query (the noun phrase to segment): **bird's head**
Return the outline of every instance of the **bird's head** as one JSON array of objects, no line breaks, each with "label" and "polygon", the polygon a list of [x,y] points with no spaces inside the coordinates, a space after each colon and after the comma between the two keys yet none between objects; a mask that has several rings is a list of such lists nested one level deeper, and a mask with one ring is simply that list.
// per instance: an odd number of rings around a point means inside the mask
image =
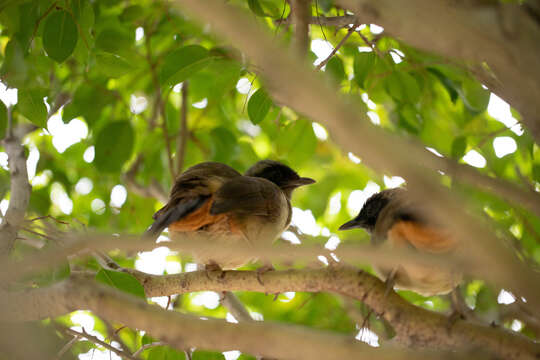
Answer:
[{"label": "bird's head", "polygon": [[347,230],[357,228],[363,228],[370,232],[372,232],[378,219],[380,213],[396,195],[405,191],[403,188],[397,188],[393,189],[387,189],[373,195],[367,199],[359,213],[356,217],[340,226],[339,230]]},{"label": "bird's head", "polygon": [[296,172],[286,165],[276,161],[270,160],[263,160],[256,163],[245,172],[244,176],[259,177],[264,178],[274,183],[283,190],[288,197],[292,196],[292,191],[298,187],[315,183],[315,180],[305,177],[300,177]]}]

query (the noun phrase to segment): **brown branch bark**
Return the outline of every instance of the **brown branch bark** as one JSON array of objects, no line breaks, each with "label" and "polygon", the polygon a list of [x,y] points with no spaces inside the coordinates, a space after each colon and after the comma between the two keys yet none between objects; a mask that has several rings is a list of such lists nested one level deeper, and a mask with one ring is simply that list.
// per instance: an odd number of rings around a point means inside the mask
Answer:
[{"label": "brown branch bark", "polygon": [[[356,15],[345,15],[343,16],[328,17],[320,16],[310,16],[308,19],[309,24],[315,24],[325,26],[331,26],[342,27],[354,24],[357,19]],[[291,17],[287,17],[289,18],[275,20],[275,24],[289,24],[291,21]]]},{"label": "brown branch bark", "polygon": [[9,127],[7,136],[2,142],[5,150],[8,155],[8,164],[11,177],[10,196],[9,206],[0,226],[0,256],[7,256],[13,247],[18,233],[18,229],[24,220],[25,214],[30,200],[31,187],[28,181],[28,176],[24,148],[21,142],[21,136],[14,131]]},{"label": "brown branch bark", "polygon": [[304,66],[298,57],[288,53],[281,47],[249,17],[232,7],[215,0],[200,1],[184,0],[181,5],[203,20],[212,23],[213,29],[233,41],[236,46],[243,50],[260,69],[270,91],[278,101],[325,125],[334,139],[345,150],[359,155],[367,165],[378,171],[402,176],[407,179],[411,195],[424,202],[431,210],[430,214],[442,223],[446,224],[454,230],[456,237],[462,241],[463,247],[462,255],[467,258],[471,266],[479,262],[485,267],[476,269],[481,277],[496,277],[495,282],[526,298],[531,309],[540,309],[540,288],[530,286],[531,281],[540,284],[540,274],[533,271],[507,250],[501,241],[483,224],[481,219],[464,211],[465,199],[460,199],[439,184],[437,174],[426,170],[439,170],[442,162],[429,155],[423,147],[387,133],[369,123],[360,108],[339,98],[337,90],[314,75],[313,71]]},{"label": "brown branch bark", "polygon": [[309,20],[311,17],[311,0],[291,0],[291,15],[293,20],[294,30],[294,37],[293,46],[296,50],[299,55],[303,57],[306,55],[309,48],[310,43],[309,34]]},{"label": "brown branch bark", "polygon": [[[421,356],[431,357],[427,354],[414,354],[402,349],[386,349],[382,352],[354,342],[349,337],[320,332],[300,327],[257,322],[246,322],[232,325],[223,321],[211,319],[203,321],[193,316],[163,310],[126,294],[119,294],[114,290],[77,277],[47,288],[30,290],[17,293],[2,293],[0,297],[0,317],[6,321],[23,321],[55,316],[81,308],[88,308],[106,319],[119,321],[130,327],[144,329],[157,338],[178,348],[189,346],[210,349],[225,349],[236,348],[248,353],[260,353],[266,356],[285,359],[376,358],[404,359]],[[145,288],[147,296],[154,296],[205,290],[221,291],[226,290],[237,290],[267,292],[302,291],[314,292],[327,291],[338,293],[363,301],[394,327],[400,344],[419,348],[430,347],[443,350],[458,351],[467,349],[487,351],[493,355],[506,359],[534,359],[540,355],[540,345],[522,336],[497,328],[458,321],[448,331],[448,319],[444,316],[413,306],[392,291],[385,298],[386,286],[381,281],[356,269],[328,269],[316,270],[293,270],[268,272],[260,275],[263,285],[259,282],[256,271],[226,271],[223,276],[202,271],[165,276],[140,275],[139,279]]]},{"label": "brown branch bark", "polygon": [[[516,4],[506,4],[495,2],[488,6],[479,5],[474,2],[461,2],[441,0],[419,0],[409,1],[406,5],[390,0],[377,1],[363,0],[339,0],[341,5],[355,12],[361,22],[381,24],[389,33],[405,41],[410,45],[448,57],[474,63],[478,79],[517,109],[523,117],[523,122],[539,144],[540,142],[540,70],[537,65],[540,57],[540,25],[527,13],[527,9]],[[489,66],[489,73],[484,65]]]}]

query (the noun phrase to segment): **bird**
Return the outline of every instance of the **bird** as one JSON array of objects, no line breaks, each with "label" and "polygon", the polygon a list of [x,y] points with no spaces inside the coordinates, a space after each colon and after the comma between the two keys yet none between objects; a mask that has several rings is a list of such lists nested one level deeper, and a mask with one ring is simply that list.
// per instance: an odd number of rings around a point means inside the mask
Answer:
[{"label": "bird", "polygon": [[[361,227],[371,234],[371,243],[382,248],[410,248],[421,253],[430,254],[449,254],[455,252],[459,247],[459,243],[448,228],[436,223],[432,218],[426,215],[425,207],[412,199],[405,188],[395,188],[382,191],[371,196],[365,203],[356,217],[340,226],[339,230],[347,230]],[[398,289],[411,290],[424,296],[442,295],[452,292],[461,282],[463,274],[456,270],[429,264],[417,264],[408,262],[407,264],[398,264],[392,269],[374,266],[377,274],[381,279],[387,281],[387,285]]]},{"label": "bird", "polygon": [[[276,161],[264,160],[256,163],[243,175],[227,165],[216,162],[203,162],[188,169],[177,178],[171,191],[169,201],[153,215],[154,222],[146,232],[146,236],[155,237],[168,227],[172,240],[180,242],[178,248],[182,250],[181,242],[184,238],[197,245],[196,249],[190,246],[189,251],[197,263],[206,265],[207,269],[231,270],[256,261],[260,257],[254,256],[253,251],[241,251],[243,247],[254,248],[258,245],[270,245],[289,225],[291,218],[290,196],[295,188],[315,181],[310,178],[302,178],[289,167]],[[220,243],[227,245],[221,248]]]}]

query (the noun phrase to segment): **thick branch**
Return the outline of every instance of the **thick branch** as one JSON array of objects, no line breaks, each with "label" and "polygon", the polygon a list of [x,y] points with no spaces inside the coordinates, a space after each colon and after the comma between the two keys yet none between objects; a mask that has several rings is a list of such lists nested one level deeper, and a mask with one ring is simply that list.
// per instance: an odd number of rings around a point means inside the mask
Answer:
[{"label": "thick branch", "polygon": [[308,50],[309,46],[309,20],[311,17],[311,0],[291,0],[291,15],[293,19],[294,29],[294,39],[293,44],[298,54],[303,57],[305,56]]},{"label": "thick branch", "polygon": [[[474,63],[477,69],[476,74],[483,83],[517,109],[523,116],[523,121],[537,142],[540,143],[540,71],[537,65],[540,57],[540,26],[527,12],[526,8],[518,5],[493,2],[490,6],[474,4],[477,2],[462,2],[442,0],[418,0],[408,1],[406,5],[390,0],[340,0],[341,5],[354,11],[362,22],[375,23],[383,26],[388,32],[405,41],[410,45],[448,57]],[[493,75],[485,70],[486,63]]]},{"label": "thick branch", "polygon": [[[315,24],[325,26],[331,26],[342,27],[354,24],[357,19],[356,15],[345,15],[343,16],[328,17],[320,16],[312,16],[308,18],[309,24]],[[274,22],[277,24],[283,24],[281,23],[289,24],[291,21],[291,17],[284,19],[279,19]]]},{"label": "thick branch", "polygon": [[[212,349],[224,349],[237,348],[243,351],[282,358],[358,358],[361,353],[367,358],[378,358],[382,354],[373,353],[371,349],[356,344],[348,338],[316,332],[303,328],[256,322],[245,322],[232,326],[216,320],[201,321],[191,316],[168,312],[115,293],[111,290],[88,282],[82,277],[75,278],[45,289],[31,290],[14,294],[1,294],[0,299],[2,318],[13,321],[32,320],[49,316],[54,316],[80,308],[88,308],[108,319],[120,321],[128,326],[146,330],[163,341],[184,349],[186,345]],[[540,345],[520,335],[501,329],[459,321],[448,331],[448,317],[412,305],[392,291],[385,297],[386,285],[374,277],[356,269],[328,269],[275,271],[259,274],[262,284],[258,279],[257,272],[245,271],[225,271],[222,276],[218,273],[195,272],[164,276],[158,276],[139,273],[135,274],[144,286],[147,296],[159,296],[205,290],[222,291],[252,291],[274,293],[289,291],[300,291],[315,292],[326,291],[342,294],[364,302],[393,326],[397,334],[397,341],[403,345],[422,348],[427,347],[453,351],[464,349],[483,349],[503,359],[533,359],[540,354]],[[401,351],[396,358],[407,358],[410,354]],[[266,339],[260,343],[254,339]],[[288,349],[292,345],[296,350]]]},{"label": "thick branch", "polygon": [[24,148],[18,136],[13,134],[7,137],[3,140],[4,148],[8,155],[8,161],[11,177],[10,200],[8,208],[0,228],[0,256],[8,255],[13,247],[17,234],[18,228],[24,220],[30,197],[31,187],[28,181],[28,176]]},{"label": "thick branch", "polygon": [[0,317],[6,321],[28,320],[59,315],[81,308],[88,309],[107,319],[118,321],[132,328],[143,329],[156,338],[179,349],[191,347],[224,351],[234,349],[247,353],[260,353],[265,356],[283,359],[407,359],[418,357],[425,359],[440,359],[442,354],[416,353],[401,349],[375,349],[354,340],[350,337],[328,332],[317,331],[304,327],[264,322],[248,322],[233,324],[217,319],[202,320],[198,317],[164,310],[157,306],[148,304],[142,300],[94,282],[68,280],[46,289],[31,290],[18,294],[1,294],[0,299]]}]

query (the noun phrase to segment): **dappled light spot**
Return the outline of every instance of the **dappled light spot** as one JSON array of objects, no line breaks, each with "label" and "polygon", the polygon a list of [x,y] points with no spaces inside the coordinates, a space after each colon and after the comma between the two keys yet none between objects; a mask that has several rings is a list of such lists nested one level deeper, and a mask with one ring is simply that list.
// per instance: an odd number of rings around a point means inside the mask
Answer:
[{"label": "dappled light spot", "polygon": [[311,50],[317,57],[318,58],[314,61],[314,65],[318,65],[320,63],[330,55],[334,48],[330,42],[320,39],[316,39],[311,41]]},{"label": "dappled light spot", "polygon": [[167,274],[177,274],[182,272],[182,270],[181,263],[177,261],[166,261],[165,268]]},{"label": "dappled light spot", "polygon": [[280,302],[287,303],[293,300],[296,294],[295,292],[286,292],[281,294],[280,293],[279,298],[278,296]]},{"label": "dappled light spot", "polygon": [[238,323],[238,321],[232,314],[228,312],[226,315],[226,321],[232,323]]},{"label": "dappled light spot", "polygon": [[143,27],[137,27],[135,31],[135,39],[137,42],[142,40],[144,37],[145,32]]},{"label": "dappled light spot", "polygon": [[327,265],[329,264],[327,258],[325,256],[321,255],[320,255],[317,257],[320,262],[322,262],[325,266],[329,266]]},{"label": "dappled light spot", "polygon": [[103,200],[97,198],[91,201],[91,208],[93,212],[99,215],[103,214],[105,212],[105,208],[106,206]]},{"label": "dappled light spot", "polygon": [[523,328],[523,323],[520,321],[516,319],[514,319],[510,327],[511,327],[512,330],[518,332]]},{"label": "dappled light spot", "polygon": [[154,249],[148,252],[139,252],[137,258],[135,262],[135,269],[148,273],[156,275],[161,275],[164,273],[166,265],[166,258],[171,252],[169,248],[163,246]]},{"label": "dappled light spot", "polygon": [[390,54],[394,63],[398,64],[402,62],[405,55],[404,53],[397,49],[391,49]]},{"label": "dappled light spot", "polygon": [[233,351],[228,351],[221,353],[224,355],[225,359],[226,360],[235,360],[239,358],[241,354],[241,352],[237,350],[231,350]]},{"label": "dappled light spot", "polygon": [[4,83],[0,82],[0,99],[6,106],[7,107],[17,104],[18,100],[18,91],[16,88],[12,88],[8,89],[6,85]]},{"label": "dappled light spot", "polygon": [[329,237],[331,235],[330,230],[326,227],[322,229],[321,234],[322,236]]},{"label": "dappled light spot", "polygon": [[250,311],[250,316],[251,316],[253,320],[258,321],[263,321],[264,319],[264,318],[263,314],[254,311]]},{"label": "dappled light spot", "polygon": [[363,101],[368,107],[369,109],[374,110],[376,109],[376,105],[369,97],[367,93],[363,93],[362,92],[361,97]]},{"label": "dappled light spot", "polygon": [[509,104],[495,94],[491,93],[487,109],[489,115],[506,126],[517,135],[521,136],[523,134],[523,130],[517,119],[513,117]]},{"label": "dappled light spot", "polygon": [[186,263],[185,266],[185,272],[192,272],[197,271],[198,266],[197,265],[196,263]]},{"label": "dappled light spot", "polygon": [[95,155],[95,150],[94,146],[89,146],[85,151],[83,155],[83,160],[88,163],[89,163],[93,162]]},{"label": "dappled light spot", "polygon": [[261,133],[261,129],[260,126],[256,125],[251,122],[247,120],[240,120],[238,124],[238,128],[243,132],[252,137],[255,137]]},{"label": "dappled light spot", "polygon": [[341,208],[341,192],[338,192],[330,198],[328,205],[328,211],[329,215],[334,215],[338,214]]},{"label": "dappled light spot", "polygon": [[323,126],[316,122],[312,122],[312,127],[316,137],[320,140],[323,141],[327,140],[328,136],[328,134],[326,130]]},{"label": "dappled light spot", "polygon": [[293,232],[289,231],[286,231],[281,235],[284,240],[288,241],[293,244],[300,244],[301,242],[299,238]]},{"label": "dappled light spot", "polygon": [[375,35],[381,34],[384,30],[384,28],[383,27],[376,24],[370,24],[369,28],[371,33]]},{"label": "dappled light spot", "polygon": [[63,213],[67,215],[71,214],[73,207],[73,203],[65,191],[63,187],[60,183],[55,182],[51,186],[50,198],[54,205],[56,205]]},{"label": "dappled light spot", "polygon": [[357,48],[359,52],[371,52],[374,50],[370,47],[366,46],[360,46]]},{"label": "dappled light spot", "polygon": [[167,305],[169,302],[169,298],[166,296],[159,296],[157,297],[151,297],[150,300],[162,308],[166,309]]},{"label": "dappled light spot", "polygon": [[59,153],[63,153],[67,148],[79,142],[88,136],[88,128],[85,122],[78,118],[72,119],[69,123],[65,124],[62,119],[59,112],[50,117],[47,123],[47,128],[50,134],[53,136],[52,141],[53,145]]},{"label": "dappled light spot", "polygon": [[73,323],[79,325],[87,331],[90,331],[94,329],[95,321],[94,317],[87,311],[78,310],[71,313],[70,318]]},{"label": "dappled light spot", "polygon": [[468,164],[470,165],[478,168],[482,168],[486,166],[486,159],[479,153],[475,150],[471,150],[465,154],[462,159]]},{"label": "dappled light spot", "polygon": [[353,163],[358,164],[361,162],[361,159],[355,155],[351,152],[349,152],[348,155],[349,161],[350,159]]},{"label": "dappled light spot", "polygon": [[40,157],[40,153],[33,143],[29,146],[29,152],[27,160],[27,164],[28,178],[30,182],[32,181],[35,176],[36,172],[37,165]]},{"label": "dappled light spot", "polygon": [[183,86],[183,82],[176,84],[173,88],[173,92],[178,93],[180,93]]},{"label": "dappled light spot", "polygon": [[386,187],[387,188],[395,188],[400,186],[405,183],[405,179],[404,179],[401,177],[397,176],[389,177],[385,175],[384,174],[383,180]]},{"label": "dappled light spot", "polygon": [[373,111],[369,111],[368,110],[367,115],[371,122],[375,125],[380,125],[380,118],[378,114]]},{"label": "dappled light spot", "polygon": [[441,157],[445,157],[442,154],[435,149],[430,147],[425,147],[427,150],[431,152],[437,156],[443,158]]},{"label": "dappled light spot", "polygon": [[244,77],[245,78],[240,78],[237,83],[236,86],[237,91],[242,94],[248,94],[251,88],[251,84],[250,80]]},{"label": "dappled light spot", "polygon": [[369,181],[364,189],[365,190],[355,190],[351,192],[347,201],[347,209],[350,216],[356,216],[360,210],[367,199],[374,194],[380,192],[380,186],[372,181]]},{"label": "dappled light spot", "polygon": [[137,114],[141,113],[147,108],[148,104],[148,100],[143,96],[137,96],[133,94],[130,97],[130,110],[133,114]]},{"label": "dappled light spot", "polygon": [[515,140],[511,137],[510,137],[504,136],[506,137],[496,137],[493,141],[493,146],[495,153],[498,158],[502,158],[506,155],[514,153],[517,149],[517,145]]},{"label": "dappled light spot", "polygon": [[[93,348],[88,351],[88,352],[80,354],[79,353],[78,359],[81,360],[123,360],[120,356],[113,352],[106,349]],[[80,339],[83,340],[84,342],[84,339]]]},{"label": "dappled light spot", "polygon": [[2,216],[4,216],[8,208],[9,204],[9,200],[4,199],[0,201],[0,211],[2,214]]},{"label": "dappled light spot", "polygon": [[361,341],[373,347],[379,347],[379,337],[373,332],[369,329],[364,327],[365,328],[361,328],[355,338],[356,339]]},{"label": "dappled light spot", "polygon": [[515,298],[513,294],[503,289],[502,288],[499,294],[498,293],[497,302],[500,304],[505,304],[507,305],[515,302]]},{"label": "dappled light spot", "polygon": [[316,236],[320,235],[321,231],[321,227],[317,225],[315,218],[310,210],[303,210],[297,207],[293,207],[292,212],[292,217],[291,224],[299,229],[302,233],[307,234],[312,236]]},{"label": "dappled light spot", "polygon": [[75,191],[80,194],[82,195],[86,195],[90,193],[92,191],[93,185],[92,181],[88,178],[84,177],[80,179],[79,180],[75,186]]},{"label": "dappled light spot", "polygon": [[335,250],[338,246],[340,243],[340,239],[336,236],[331,236],[328,240],[325,245],[325,248],[331,250]]},{"label": "dappled light spot", "polygon": [[335,253],[331,252],[333,253],[330,253],[330,255],[333,259],[334,261],[339,262],[340,262],[340,260]]},{"label": "dappled light spot", "polygon": [[114,186],[111,192],[110,199],[110,205],[114,207],[120,208],[125,202],[127,198],[127,192],[126,188],[122,185],[119,184]]},{"label": "dappled light spot", "polygon": [[205,98],[200,101],[193,103],[192,106],[198,109],[205,109],[208,104],[208,100],[209,99]]},{"label": "dappled light spot", "polygon": [[9,170],[8,165],[8,157],[7,153],[3,152],[0,152],[0,167],[2,167],[5,171]]},{"label": "dappled light spot", "polygon": [[209,309],[214,309],[218,307],[219,305],[219,296],[216,292],[210,291],[206,291],[198,293],[197,293],[191,296],[191,303],[198,306],[203,306]]}]

